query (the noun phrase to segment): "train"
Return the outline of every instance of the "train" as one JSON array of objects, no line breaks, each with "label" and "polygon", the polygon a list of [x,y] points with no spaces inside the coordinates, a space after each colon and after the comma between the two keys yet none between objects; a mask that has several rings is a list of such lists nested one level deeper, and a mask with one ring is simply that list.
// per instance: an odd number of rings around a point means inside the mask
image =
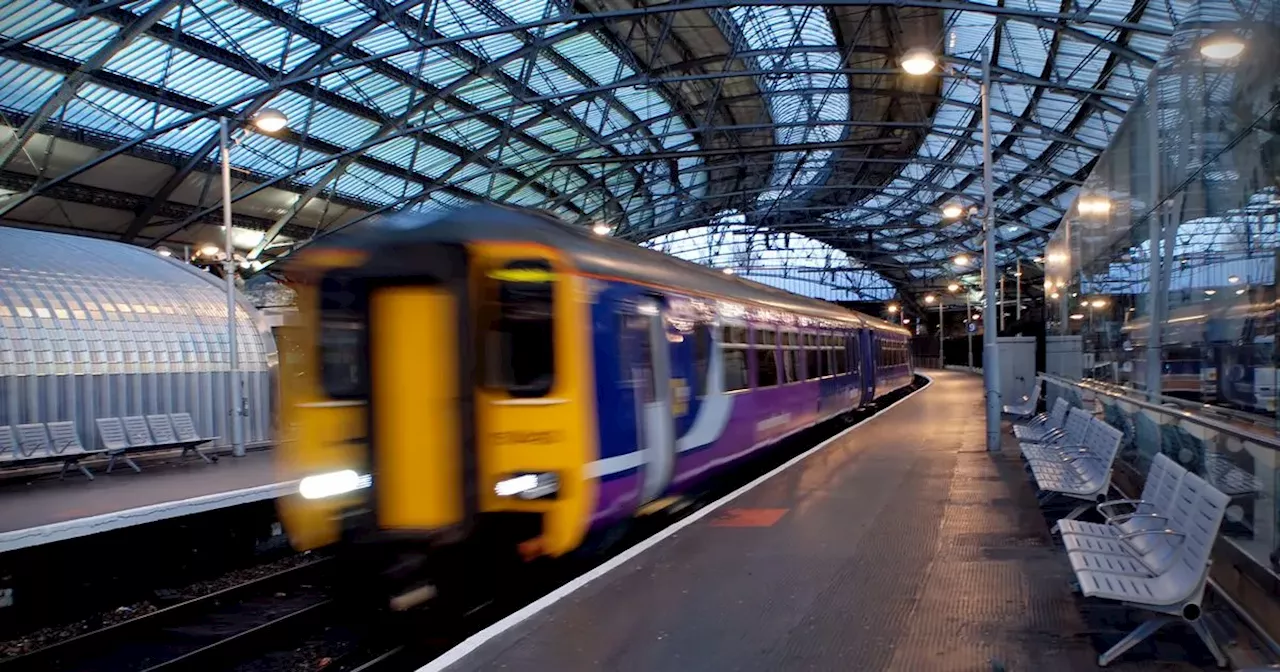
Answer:
[{"label": "train", "polygon": [[[1245,289],[1238,300],[1226,299],[1172,307],[1162,330],[1162,390],[1165,395],[1240,409],[1248,412],[1274,414],[1277,403],[1277,383],[1275,351],[1276,314],[1273,290],[1267,286]],[[1120,330],[1123,341],[1120,365],[1127,378],[1141,387],[1146,385],[1146,347],[1149,337],[1149,317],[1129,320]]]},{"label": "train", "polygon": [[431,558],[483,538],[486,551],[514,553],[524,559],[570,555],[628,520],[669,506],[704,487],[718,475],[795,433],[869,406],[913,383],[909,331],[898,325],[585,230],[542,213],[486,205],[434,217],[404,214],[358,232],[321,238],[294,253],[287,272],[298,292],[297,323],[290,327],[296,354],[282,368],[278,471],[300,485],[279,503],[281,519],[295,548],[352,548],[430,573]]}]

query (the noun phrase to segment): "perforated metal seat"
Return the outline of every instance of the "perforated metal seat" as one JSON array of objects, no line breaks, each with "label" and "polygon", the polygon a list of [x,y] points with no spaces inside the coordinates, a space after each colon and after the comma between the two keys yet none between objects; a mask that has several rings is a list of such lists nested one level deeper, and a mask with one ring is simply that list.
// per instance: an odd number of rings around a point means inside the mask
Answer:
[{"label": "perforated metal seat", "polygon": [[1099,666],[1105,666],[1168,623],[1180,619],[1189,624],[1206,644],[1220,666],[1226,667],[1227,660],[1201,620],[1203,596],[1207,579],[1211,551],[1230,497],[1194,474],[1183,475],[1170,515],[1172,524],[1182,524],[1182,529],[1139,530],[1135,535],[1168,538],[1176,544],[1176,549],[1166,567],[1150,568],[1146,574],[1088,567],[1092,563],[1107,563],[1116,556],[1096,555],[1072,561],[1084,596],[1111,600],[1156,612],[1157,617],[1141,625],[1099,658]]},{"label": "perforated metal seat", "polygon": [[[1110,500],[1097,504],[1097,511],[1106,519],[1102,524],[1076,520],[1061,520],[1054,526],[1053,531],[1062,535],[1064,543],[1070,548],[1078,542],[1071,541],[1070,537],[1081,536],[1096,537],[1112,539],[1124,534],[1146,529],[1158,529],[1164,526],[1174,497],[1186,470],[1164,454],[1158,454],[1154,457],[1139,499],[1120,499]],[[1141,541],[1137,541],[1136,547],[1145,552]],[[1130,507],[1130,511],[1122,511],[1120,507]]]},{"label": "perforated metal seat", "polygon": [[107,418],[98,418],[94,421],[97,427],[101,444],[108,455],[108,466],[106,471],[110,473],[117,459],[121,459],[136,472],[142,471],[125,452],[133,446],[124,424],[120,418],[110,417]]},{"label": "perforated metal seat", "polygon": [[1019,418],[1029,416],[1033,413],[1038,404],[1042,389],[1043,381],[1038,377],[1030,394],[1025,396],[1017,403],[1005,405],[1003,409],[1004,414],[1012,415]]},{"label": "perforated metal seat", "polygon": [[1066,419],[1070,404],[1064,398],[1058,398],[1048,414],[1042,414],[1033,418],[1027,423],[1013,425],[1012,430],[1015,437],[1022,441],[1044,440],[1052,437],[1056,432],[1060,431]]},{"label": "perforated metal seat", "polygon": [[1028,463],[1035,481],[1041,491],[1040,500],[1045,503],[1059,497],[1067,497],[1086,501],[1068,514],[1064,519],[1073,520],[1093,506],[1110,488],[1112,468],[1122,437],[1121,432],[1103,421],[1091,418],[1081,448],[1070,452],[1061,451],[1057,459],[1032,460]]},{"label": "perforated metal seat", "polygon": [[1086,435],[1093,417],[1082,409],[1071,408],[1060,432],[1051,440],[1043,442],[1020,442],[1020,450],[1024,459],[1029,462],[1045,462],[1056,463],[1063,462],[1068,451],[1077,452],[1086,446]]}]

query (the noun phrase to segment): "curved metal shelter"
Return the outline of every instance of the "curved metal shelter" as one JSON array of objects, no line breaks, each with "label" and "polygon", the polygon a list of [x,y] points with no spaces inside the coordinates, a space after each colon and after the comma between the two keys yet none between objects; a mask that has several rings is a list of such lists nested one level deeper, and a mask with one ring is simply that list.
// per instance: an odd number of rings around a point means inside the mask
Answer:
[{"label": "curved metal shelter", "polygon": [[[401,209],[428,211],[488,200],[539,208],[641,243],[728,221],[741,230],[804,236],[838,251],[854,271],[874,273],[899,290],[952,274],[948,259],[981,248],[978,221],[945,222],[939,211],[948,201],[981,202],[982,169],[977,76],[984,46],[992,57],[991,107],[1001,265],[1033,256],[1114,132],[1177,23],[1191,18],[1190,0],[1078,0],[1049,4],[1026,0],[835,0],[825,3],[737,0],[578,0],[0,0],[0,218],[10,224],[78,231],[147,246],[220,241],[218,126],[221,117],[240,125],[266,107],[284,112],[289,126],[275,135],[242,131],[231,155],[236,239],[252,259],[269,260],[312,238]],[[946,67],[920,78],[903,74],[898,61],[913,47],[940,54]]]}]

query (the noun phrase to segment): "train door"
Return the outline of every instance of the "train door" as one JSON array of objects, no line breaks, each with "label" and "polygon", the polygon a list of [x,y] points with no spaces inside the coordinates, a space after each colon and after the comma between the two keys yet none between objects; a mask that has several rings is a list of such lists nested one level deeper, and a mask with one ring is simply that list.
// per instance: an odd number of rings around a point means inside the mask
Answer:
[{"label": "train door", "polygon": [[876,379],[878,363],[875,354],[875,332],[870,329],[861,329],[858,338],[863,372],[861,377],[862,383],[862,405],[868,405],[873,402],[875,395]]},{"label": "train door", "polygon": [[663,306],[656,298],[644,297],[637,306],[629,336],[636,354],[630,360],[635,368],[632,376],[642,388],[637,390],[639,446],[642,458],[643,486],[641,496],[641,504],[659,497],[671,480],[675,457],[675,434],[671,378],[670,346],[667,338]]}]

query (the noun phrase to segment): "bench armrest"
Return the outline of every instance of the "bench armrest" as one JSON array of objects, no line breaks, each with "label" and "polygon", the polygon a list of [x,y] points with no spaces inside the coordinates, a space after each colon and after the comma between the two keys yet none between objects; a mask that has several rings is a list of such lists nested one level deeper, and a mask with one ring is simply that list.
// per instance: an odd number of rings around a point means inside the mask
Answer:
[{"label": "bench armrest", "polygon": [[1104,512],[1104,508],[1108,509],[1115,506],[1125,505],[1132,506],[1136,509],[1144,505],[1149,505],[1152,503],[1139,499],[1116,499],[1098,503],[1095,508],[1104,518],[1109,516]]},{"label": "bench armrest", "polygon": [[1179,537],[1179,541],[1184,540],[1187,536],[1185,533],[1165,528],[1167,529],[1158,529],[1137,531],[1120,535],[1119,539],[1123,541],[1127,542],[1131,539],[1141,536],[1152,535],[1156,535],[1175,536]]},{"label": "bench armrest", "polygon": [[1106,523],[1114,525],[1137,518],[1145,518],[1158,519],[1168,523],[1168,516],[1156,513],[1136,513],[1120,514],[1106,518]]}]

